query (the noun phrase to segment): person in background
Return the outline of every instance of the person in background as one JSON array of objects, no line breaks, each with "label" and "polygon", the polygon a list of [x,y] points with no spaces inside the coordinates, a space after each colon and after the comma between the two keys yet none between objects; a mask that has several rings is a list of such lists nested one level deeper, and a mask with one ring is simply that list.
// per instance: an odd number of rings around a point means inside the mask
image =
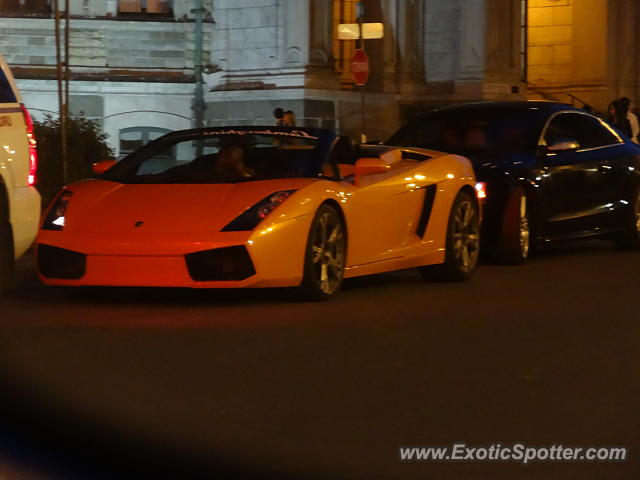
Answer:
[{"label": "person in background", "polygon": [[627,117],[627,110],[624,105],[620,100],[615,100],[609,104],[608,111],[609,114],[607,119],[610,123],[616,127],[624,134],[630,138],[632,134],[631,130],[631,126],[630,122]]},{"label": "person in background", "polygon": [[284,113],[284,124],[285,126],[294,127],[296,126],[295,117],[293,111],[289,110],[285,112]]},{"label": "person in background", "polygon": [[622,97],[620,100],[627,112],[627,118],[630,124],[631,130],[631,135],[630,137],[633,142],[638,143],[640,142],[639,133],[640,135],[640,126],[637,115],[631,111],[631,100],[627,97]]},{"label": "person in background", "polygon": [[274,114],[275,122],[275,126],[285,126],[284,113],[283,109],[279,107],[277,107],[276,109],[275,107],[273,114]]}]

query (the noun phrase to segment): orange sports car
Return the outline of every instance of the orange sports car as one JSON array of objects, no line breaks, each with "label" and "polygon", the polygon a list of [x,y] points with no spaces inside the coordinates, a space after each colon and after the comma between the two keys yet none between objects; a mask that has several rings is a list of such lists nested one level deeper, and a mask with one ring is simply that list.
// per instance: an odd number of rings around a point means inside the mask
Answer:
[{"label": "orange sports car", "polygon": [[37,263],[40,277],[45,284],[68,287],[91,286],[152,286],[210,288],[265,287],[298,287],[309,299],[326,299],[337,292],[345,278],[415,267],[428,279],[463,281],[472,275],[478,259],[480,213],[473,168],[465,157],[422,149],[379,146],[352,146],[349,140],[325,130],[281,127],[223,127],[172,132],[152,142],[118,162],[98,162],[96,177],[64,187],[45,214],[37,240]]}]

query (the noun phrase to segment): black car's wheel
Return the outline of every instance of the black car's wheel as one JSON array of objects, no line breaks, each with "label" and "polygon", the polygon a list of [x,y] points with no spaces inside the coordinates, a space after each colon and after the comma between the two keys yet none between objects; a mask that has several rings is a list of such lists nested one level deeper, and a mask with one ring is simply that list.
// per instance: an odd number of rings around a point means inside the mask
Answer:
[{"label": "black car's wheel", "polygon": [[498,263],[508,265],[517,265],[525,263],[531,250],[532,241],[528,203],[526,195],[523,189],[519,187],[513,190],[508,196],[502,220],[501,229],[497,251],[495,253],[495,259]]},{"label": "black car's wheel", "polygon": [[0,209],[0,294],[7,293],[14,284],[15,272],[14,249],[13,237],[11,225],[8,219]]},{"label": "black car's wheel", "polygon": [[304,297],[309,300],[327,300],[338,292],[342,284],[346,259],[346,235],[344,223],[336,209],[324,203],[317,211],[311,225],[306,247],[303,278],[300,289]]},{"label": "black car's wheel", "polygon": [[479,211],[476,201],[468,192],[460,191],[455,199],[450,213],[447,232],[445,261],[443,264],[419,267],[419,271],[425,280],[434,281],[446,281],[450,282],[465,281],[471,277],[478,263],[480,244],[480,222]]},{"label": "black car's wheel", "polygon": [[628,211],[626,228],[625,232],[619,235],[615,240],[616,246],[621,249],[628,250],[640,250],[640,186],[634,190],[633,198],[630,201],[630,207]]}]

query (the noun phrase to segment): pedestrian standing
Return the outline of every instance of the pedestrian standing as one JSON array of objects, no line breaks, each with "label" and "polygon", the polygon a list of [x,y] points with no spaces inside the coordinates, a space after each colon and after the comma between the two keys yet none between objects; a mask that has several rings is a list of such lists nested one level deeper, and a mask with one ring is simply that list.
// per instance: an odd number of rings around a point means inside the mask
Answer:
[{"label": "pedestrian standing", "polygon": [[631,130],[631,126],[630,122],[627,117],[628,112],[623,103],[619,100],[615,100],[609,104],[608,111],[609,114],[608,119],[609,122],[616,127],[623,133],[630,138],[632,134]]},{"label": "pedestrian standing", "polygon": [[285,112],[284,113],[284,124],[285,126],[294,127],[296,126],[295,117],[295,115],[293,111],[289,110]]},{"label": "pedestrian standing", "polygon": [[631,109],[631,100],[627,97],[621,97],[620,101],[626,109],[627,113],[627,118],[630,124],[631,130],[631,135],[630,137],[633,142],[638,143],[640,142],[640,124],[636,115]]},{"label": "pedestrian standing", "polygon": [[275,125],[279,127],[281,126],[285,126],[284,113],[283,109],[279,107],[276,107],[273,112],[275,120]]}]

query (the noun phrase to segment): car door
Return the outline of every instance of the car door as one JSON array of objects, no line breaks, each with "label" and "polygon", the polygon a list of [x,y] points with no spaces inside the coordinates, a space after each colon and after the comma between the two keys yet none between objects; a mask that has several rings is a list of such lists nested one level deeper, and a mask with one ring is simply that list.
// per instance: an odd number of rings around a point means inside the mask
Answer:
[{"label": "car door", "polygon": [[612,170],[612,152],[621,140],[613,130],[606,128],[600,120],[585,113],[574,111],[565,111],[554,114],[549,120],[541,137],[541,144],[548,147],[540,183],[541,212],[543,220],[542,234],[549,237],[567,237],[596,232],[600,229],[608,228],[612,224],[611,205],[611,186],[609,180]]},{"label": "car door", "polygon": [[[349,250],[348,257],[349,266],[360,265],[402,257],[412,240],[418,241],[415,231],[424,199],[425,190],[420,188],[424,180],[417,180],[406,172],[419,163],[421,159],[403,158],[393,163],[391,170],[387,173],[361,176],[349,196],[349,206],[350,244],[358,246]],[[401,157],[402,151],[396,150],[397,155]]]}]

